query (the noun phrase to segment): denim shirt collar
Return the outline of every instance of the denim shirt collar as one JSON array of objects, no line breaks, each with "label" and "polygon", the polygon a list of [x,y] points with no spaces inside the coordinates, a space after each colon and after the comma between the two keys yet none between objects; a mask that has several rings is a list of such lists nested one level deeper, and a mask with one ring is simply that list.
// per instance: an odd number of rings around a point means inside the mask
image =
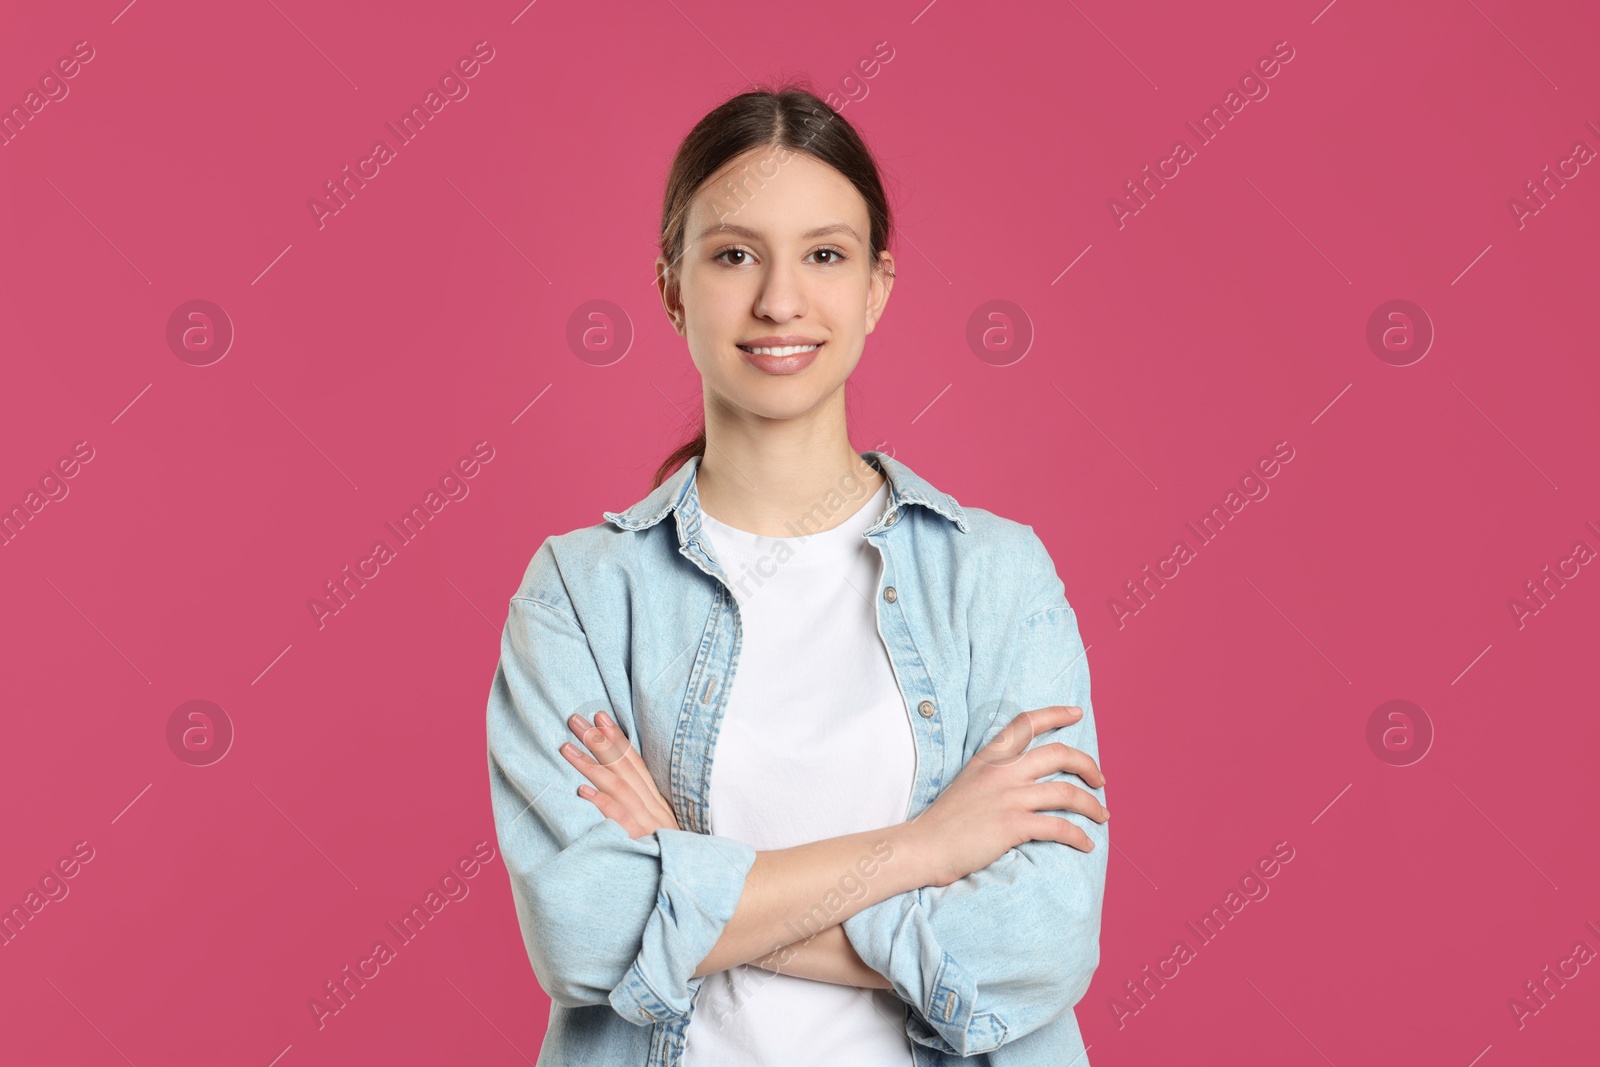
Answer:
[{"label": "denim shirt collar", "polygon": [[[650,528],[676,509],[679,515],[678,528],[681,543],[693,540],[700,525],[700,510],[696,476],[701,456],[691,456],[682,466],[646,497],[625,510],[604,512],[603,517],[625,530],[635,531]],[[870,534],[881,528],[885,520],[893,521],[902,505],[915,504],[923,506],[953,523],[963,534],[970,531],[964,512],[954,497],[937,489],[907,466],[886,453],[870,450],[860,454],[884,475],[889,485],[889,502],[884,517],[865,533]]]}]

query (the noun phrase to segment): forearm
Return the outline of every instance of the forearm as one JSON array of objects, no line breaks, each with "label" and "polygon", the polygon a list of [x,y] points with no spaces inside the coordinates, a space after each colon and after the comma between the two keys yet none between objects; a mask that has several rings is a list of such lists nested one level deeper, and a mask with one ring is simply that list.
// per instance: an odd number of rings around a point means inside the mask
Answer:
[{"label": "forearm", "polygon": [[907,822],[882,829],[836,837],[779,850],[758,851],[734,913],[721,936],[695,972],[695,978],[754,961],[838,924],[876,903],[931,884],[930,854]]},{"label": "forearm", "polygon": [[811,937],[786,946],[751,962],[762,969],[805,979],[860,988],[891,989],[891,985],[887,978],[864,962],[846,936],[842,925],[834,925]]}]

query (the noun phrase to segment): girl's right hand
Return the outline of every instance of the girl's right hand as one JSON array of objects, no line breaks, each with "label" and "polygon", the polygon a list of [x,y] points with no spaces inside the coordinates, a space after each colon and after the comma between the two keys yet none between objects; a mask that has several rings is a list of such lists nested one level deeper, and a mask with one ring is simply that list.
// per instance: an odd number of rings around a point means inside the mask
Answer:
[{"label": "girl's right hand", "polygon": [[945,886],[989,865],[1012,848],[1032,840],[1051,840],[1090,852],[1095,845],[1073,821],[1039,813],[1057,809],[1077,812],[1103,824],[1109,813],[1091,792],[1065,781],[1038,782],[1039,778],[1059,771],[1073,774],[1097,789],[1104,786],[1105,778],[1090,755],[1058,742],[1027,749],[1037,735],[1078,721],[1083,711],[1076,707],[1053,706],[1021,713],[987,745],[983,747],[931,805],[911,821],[909,828],[928,851],[932,886]]}]

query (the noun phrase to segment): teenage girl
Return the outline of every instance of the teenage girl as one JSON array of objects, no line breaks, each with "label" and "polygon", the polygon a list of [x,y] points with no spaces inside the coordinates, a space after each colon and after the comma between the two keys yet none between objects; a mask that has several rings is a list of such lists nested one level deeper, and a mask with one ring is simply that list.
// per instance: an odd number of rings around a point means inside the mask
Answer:
[{"label": "teenage girl", "polygon": [[854,128],[813,94],[795,88],[740,94],[706,115],[681,145],[670,172],[656,269],[661,303],[703,380],[704,427],[660,466],[649,496],[598,525],[545,540],[513,600],[489,708],[490,766],[497,824],[531,961],[555,1007],[539,1064],[828,1065],[1087,1064],[1072,1011],[1095,969],[1108,837],[1083,646],[1054,568],[1032,528],[957,502],[883,451],[856,452],[846,429],[845,385],[886,308],[895,280],[888,205],[875,162]]}]

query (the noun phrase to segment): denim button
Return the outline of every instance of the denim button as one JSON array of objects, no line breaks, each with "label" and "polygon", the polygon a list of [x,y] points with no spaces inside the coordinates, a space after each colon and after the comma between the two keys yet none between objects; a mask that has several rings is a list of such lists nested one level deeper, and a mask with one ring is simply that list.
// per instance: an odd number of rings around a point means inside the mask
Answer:
[{"label": "denim button", "polygon": [[918,706],[918,711],[922,717],[927,718],[934,716],[936,710],[931,701],[923,700]]},{"label": "denim button", "polygon": [[897,600],[897,592],[893,586],[887,586],[883,592],[883,596],[886,601],[892,603]]}]

